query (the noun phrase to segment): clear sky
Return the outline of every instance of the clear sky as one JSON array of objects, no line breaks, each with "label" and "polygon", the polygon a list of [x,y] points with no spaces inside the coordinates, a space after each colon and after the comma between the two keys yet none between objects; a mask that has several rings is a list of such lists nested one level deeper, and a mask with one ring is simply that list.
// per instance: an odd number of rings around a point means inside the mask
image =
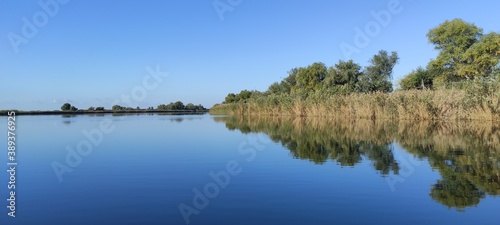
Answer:
[{"label": "clear sky", "polygon": [[[168,74],[158,86],[147,91],[147,96],[134,103],[141,108],[179,100],[185,103],[191,102],[209,107],[223,100],[227,93],[246,89],[264,91],[273,82],[281,80],[291,68],[308,65],[319,60],[330,66],[341,60],[352,59],[366,67],[369,59],[380,50],[397,51],[401,61],[394,69],[394,83],[417,66],[424,66],[437,54],[426,38],[427,31],[448,19],[461,18],[483,28],[485,32],[500,32],[500,1],[449,1],[397,0],[357,1],[313,0],[174,0],[122,1],[66,0],[14,1],[2,0],[0,6],[0,109],[45,110],[57,110],[65,102],[69,102],[77,107],[86,109],[90,106],[103,106],[109,109],[114,100],[131,93],[141,87],[144,77],[149,76],[146,67],[156,68]],[[391,14],[390,20],[378,22],[370,12],[389,11],[391,2],[400,4]],[[368,25],[371,36],[356,45],[356,28],[364,31]],[[342,44],[360,47],[356,53],[346,54],[340,49]],[[54,3],[45,8],[39,4]]]}]

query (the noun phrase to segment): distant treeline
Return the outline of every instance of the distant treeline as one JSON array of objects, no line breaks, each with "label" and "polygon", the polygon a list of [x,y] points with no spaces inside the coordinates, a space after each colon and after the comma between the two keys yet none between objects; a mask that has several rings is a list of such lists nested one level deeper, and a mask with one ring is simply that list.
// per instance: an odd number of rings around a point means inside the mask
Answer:
[{"label": "distant treeline", "polygon": [[[180,101],[175,101],[177,102],[172,102],[166,105],[164,104],[159,105],[155,108],[153,107],[149,107],[145,109],[141,109],[140,107],[126,107],[118,105],[113,105],[111,108],[112,111],[152,111],[156,110],[161,111],[206,111],[207,109],[200,104],[196,105],[189,103],[185,105]],[[79,109],[69,103],[64,103],[61,107],[61,111],[79,111]],[[86,111],[106,111],[107,109],[101,106],[97,107],[90,106]]]},{"label": "distant treeline", "polygon": [[293,68],[282,81],[273,83],[265,92],[244,90],[237,94],[229,93],[223,102],[212,107],[211,112],[225,114],[262,114],[307,116],[308,115],[319,116],[338,115],[354,118],[366,117],[371,118],[393,118],[408,119],[415,118],[414,114],[421,116],[416,119],[477,119],[500,120],[500,34],[494,33],[483,34],[483,30],[458,18],[444,23],[430,30],[427,37],[439,52],[438,56],[429,62],[426,68],[420,67],[406,75],[399,83],[399,87],[395,92],[391,82],[394,67],[399,59],[397,52],[380,51],[369,60],[369,65],[365,67],[351,60],[339,62],[329,68],[323,63],[317,62],[305,67]]},{"label": "distant treeline", "polygon": [[79,109],[73,105],[69,103],[64,103],[61,107],[61,111],[33,111],[11,110],[0,110],[0,115],[7,115],[7,113],[13,111],[19,114],[57,114],[61,113],[65,114],[78,113],[88,113],[111,112],[169,112],[205,112],[209,110],[201,105],[202,104],[194,105],[193,103],[189,103],[185,105],[180,101],[176,102],[172,102],[166,105],[164,104],[158,105],[155,109],[154,107],[150,107],[143,109],[139,107],[128,107],[117,105],[112,105],[111,109],[107,109],[103,106],[99,106],[97,107],[91,106],[86,109]]}]

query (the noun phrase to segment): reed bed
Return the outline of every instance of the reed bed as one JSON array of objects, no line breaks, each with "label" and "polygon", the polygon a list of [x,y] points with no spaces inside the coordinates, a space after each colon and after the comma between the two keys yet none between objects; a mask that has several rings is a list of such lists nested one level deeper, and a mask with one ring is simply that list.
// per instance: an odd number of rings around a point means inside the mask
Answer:
[{"label": "reed bed", "polygon": [[321,117],[330,117],[346,119],[388,119],[411,120],[443,120],[447,121],[468,120],[493,121],[500,122],[500,89],[493,89],[486,93],[479,93],[460,89],[444,89],[440,90],[422,90],[398,91],[391,93],[355,93],[347,95],[334,95],[318,92],[311,93],[307,96],[293,95],[262,95],[250,98],[243,102],[216,105],[209,111],[213,114],[252,115],[267,115]]}]

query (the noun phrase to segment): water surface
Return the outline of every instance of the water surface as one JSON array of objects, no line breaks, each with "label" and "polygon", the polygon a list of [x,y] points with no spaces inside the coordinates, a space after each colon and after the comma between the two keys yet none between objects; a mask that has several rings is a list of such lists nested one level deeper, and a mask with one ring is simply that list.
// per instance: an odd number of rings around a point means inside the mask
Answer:
[{"label": "water surface", "polygon": [[[6,224],[186,224],[186,218],[193,224],[477,224],[499,224],[496,217],[499,207],[500,133],[498,127],[487,123],[421,123],[417,124],[374,121],[337,121],[317,118],[217,117],[206,115],[112,115],[92,116],[85,115],[73,117],[53,116],[17,116],[17,145],[18,149],[16,218],[7,217],[6,200],[0,218]],[[2,195],[7,200],[8,174],[4,171],[0,176]],[[58,177],[53,165],[62,165],[71,168]],[[75,160],[69,155],[79,151],[81,160]],[[7,131],[6,118],[0,117],[0,123]],[[6,169],[7,154],[0,158]],[[7,146],[6,138],[1,138],[0,146]]]}]

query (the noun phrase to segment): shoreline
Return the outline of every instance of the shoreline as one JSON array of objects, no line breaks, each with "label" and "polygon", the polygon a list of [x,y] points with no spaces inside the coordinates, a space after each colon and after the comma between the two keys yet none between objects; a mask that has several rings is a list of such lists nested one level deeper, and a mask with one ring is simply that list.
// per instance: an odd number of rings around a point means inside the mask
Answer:
[{"label": "shoreline", "polygon": [[239,115],[272,115],[306,117],[330,117],[346,119],[380,119],[401,120],[462,121],[467,120],[500,122],[500,92],[496,90],[490,94],[473,94],[464,90],[443,89],[441,90],[419,90],[399,91],[391,93],[354,93],[347,95],[334,95],[327,93],[315,92],[306,97],[294,94],[284,95],[258,95],[239,102],[214,105],[209,111],[212,115],[220,114]]},{"label": "shoreline", "polygon": [[18,110],[0,110],[0,116],[8,116],[7,112],[15,112],[16,116],[23,115],[84,115],[107,114],[152,114],[157,113],[180,114],[201,114],[208,113],[210,110],[189,111],[191,110],[116,110],[88,111],[84,110],[78,111],[63,111],[59,110],[47,111],[36,111],[32,110],[28,111]]}]

